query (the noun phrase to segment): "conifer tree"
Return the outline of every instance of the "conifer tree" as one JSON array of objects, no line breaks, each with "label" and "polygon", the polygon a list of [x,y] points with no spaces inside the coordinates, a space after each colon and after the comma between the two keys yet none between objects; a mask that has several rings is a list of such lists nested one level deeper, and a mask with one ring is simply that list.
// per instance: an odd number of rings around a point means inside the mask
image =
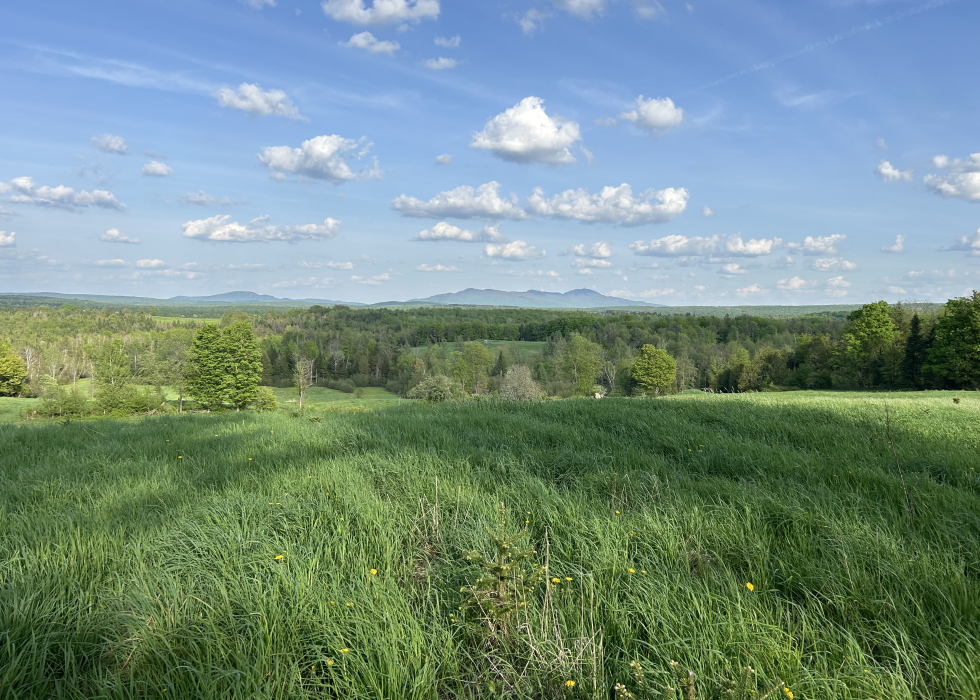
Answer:
[{"label": "conifer tree", "polygon": [[262,373],[262,354],[258,348],[252,326],[247,322],[238,322],[227,327],[224,331],[221,344],[223,352],[224,375],[222,385],[224,400],[234,405],[238,411],[249,405],[256,397]]},{"label": "conifer tree", "polygon": [[221,408],[225,391],[225,375],[227,370],[225,358],[225,348],[220,330],[216,324],[205,324],[196,333],[190,349],[190,368],[188,379],[188,393],[207,410]]}]

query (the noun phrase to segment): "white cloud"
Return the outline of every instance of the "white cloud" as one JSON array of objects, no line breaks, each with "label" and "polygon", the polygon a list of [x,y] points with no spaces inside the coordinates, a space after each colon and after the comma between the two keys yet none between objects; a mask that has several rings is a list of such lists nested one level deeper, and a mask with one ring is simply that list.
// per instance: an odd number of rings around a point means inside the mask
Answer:
[{"label": "white cloud", "polygon": [[581,139],[578,123],[559,117],[550,118],[544,110],[542,98],[531,96],[489,120],[482,130],[473,135],[471,147],[488,150],[501,159],[513,162],[524,163],[537,162],[556,165],[576,162],[568,148]]},{"label": "white cloud", "polygon": [[435,37],[433,41],[435,45],[445,48],[458,48],[461,43],[461,38],[458,34],[452,37]]},{"label": "white cloud", "polygon": [[276,90],[263,91],[258,84],[241,83],[235,91],[229,87],[222,87],[211,95],[217,99],[219,106],[242,110],[254,116],[261,116],[278,115],[293,119],[305,119],[299,113],[297,108],[292,104],[284,91]]},{"label": "white cloud", "polygon": [[16,235],[16,232],[12,232],[8,233],[5,231],[0,231],[0,247],[15,247],[16,245],[15,239]]},{"label": "white cloud", "polygon": [[675,234],[652,240],[648,244],[638,240],[629,246],[635,255],[655,256],[681,256],[704,255],[714,252],[718,246],[719,236],[705,237],[687,237],[679,234]]},{"label": "white cloud", "polygon": [[253,8],[254,9],[261,10],[265,6],[276,7],[276,0],[238,0],[243,4]]},{"label": "white cloud", "polygon": [[744,242],[740,233],[736,233],[728,238],[725,245],[725,252],[730,255],[745,256],[755,256],[768,255],[776,248],[782,245],[783,241],[779,238],[767,239],[750,239]]},{"label": "white cloud", "polygon": [[575,245],[571,248],[571,252],[577,256],[583,257],[608,258],[612,256],[612,252],[608,243],[601,241],[592,244],[588,249],[584,244]]},{"label": "white cloud", "polygon": [[969,155],[966,159],[958,159],[951,160],[945,156],[936,156],[933,160],[935,167],[944,169],[948,168],[950,172],[945,175],[928,174],[923,181],[928,188],[945,197],[953,197],[975,202],[980,202],[980,152]]},{"label": "white cloud", "polygon": [[0,182],[0,194],[14,192],[9,201],[16,203],[65,209],[71,211],[76,211],[89,206],[120,210],[126,210],[125,205],[118,201],[113,193],[105,190],[95,190],[91,192],[83,190],[76,192],[73,188],[61,185],[53,187],[47,186],[36,186],[31,177],[13,178],[10,182]]},{"label": "white cloud", "polygon": [[143,166],[141,173],[143,176],[160,177],[165,177],[170,175],[173,173],[173,169],[166,164],[158,161],[151,161]]},{"label": "white cloud", "polygon": [[702,216],[706,218],[714,216],[714,212],[713,211],[710,207],[706,206],[704,206],[702,210]]},{"label": "white cloud", "polygon": [[843,234],[834,234],[827,236],[808,236],[800,243],[789,243],[788,248],[800,250],[806,255],[817,255],[834,254],[838,252],[836,246],[845,240],[847,236]]},{"label": "white cloud", "polygon": [[555,278],[561,280],[559,273],[555,271],[546,271],[540,270],[536,271],[532,270],[523,271],[519,270],[509,270],[502,274],[510,276],[541,278]]},{"label": "white cloud", "polygon": [[436,58],[432,58],[425,60],[422,64],[423,66],[432,70],[441,70],[454,68],[458,65],[458,61],[456,59],[441,57]]},{"label": "white cloud", "polygon": [[212,196],[201,190],[195,193],[186,193],[179,198],[185,202],[205,207],[215,205],[227,206],[231,204],[231,200],[226,197],[217,198]]},{"label": "white cloud", "polygon": [[685,188],[668,188],[661,190],[648,189],[635,198],[630,185],[624,183],[617,187],[606,186],[598,194],[590,195],[585,189],[567,190],[547,200],[541,188],[535,188],[528,201],[531,210],[536,214],[563,219],[574,219],[591,223],[600,222],[628,226],[667,222],[685,210],[689,194]]},{"label": "white cloud", "polygon": [[980,228],[978,228],[976,233],[972,238],[966,235],[960,236],[953,245],[943,250],[960,251],[964,251],[969,252],[973,255],[980,256]]},{"label": "white cloud", "polygon": [[518,240],[509,243],[497,245],[491,244],[487,244],[484,249],[484,253],[489,257],[520,260],[535,258],[541,258],[546,255],[546,251],[538,251],[534,246],[528,246],[526,242]]},{"label": "white cloud", "polygon": [[355,268],[354,263],[349,261],[339,262],[331,261],[326,263],[327,268],[346,270],[350,270]]},{"label": "white cloud", "polygon": [[273,171],[275,177],[283,177],[290,174],[316,179],[327,180],[335,184],[353,180],[381,179],[382,174],[375,157],[372,168],[354,172],[345,160],[349,158],[359,160],[367,155],[372,145],[363,138],[357,141],[336,135],[323,135],[304,141],[298,149],[287,146],[266,147],[258,156],[259,161]]},{"label": "white cloud", "polygon": [[351,280],[359,284],[372,285],[379,285],[383,282],[392,280],[390,273],[383,273],[369,277],[355,276],[351,276]]},{"label": "white cloud", "polygon": [[[0,206],[0,218],[8,218],[13,216],[13,212],[7,210]],[[0,193],[4,191],[3,189],[0,189]]]},{"label": "white cloud", "polygon": [[440,12],[440,0],[374,0],[370,7],[366,7],[364,0],[324,0],[321,4],[323,12],[336,21],[343,21],[358,25],[377,25],[409,23],[416,24],[425,19],[436,19]]},{"label": "white cloud", "polygon": [[449,165],[453,163],[454,156],[450,154],[443,154],[436,157],[435,163],[439,165]]},{"label": "white cloud", "polygon": [[782,279],[778,281],[777,286],[780,289],[785,290],[798,291],[806,289],[813,286],[813,283],[806,280],[798,276],[787,279]]},{"label": "white cloud", "polygon": [[888,286],[886,291],[890,294],[906,294],[906,290],[904,288],[896,286]]},{"label": "white cloud", "polygon": [[115,228],[110,228],[98,239],[101,241],[106,242],[130,244],[137,244],[141,242],[138,238],[131,238],[121,233],[119,229]]},{"label": "white cloud", "polygon": [[634,10],[637,15],[644,19],[656,19],[666,14],[666,11],[658,0],[634,0]]},{"label": "white cloud", "polygon": [[164,160],[168,157],[166,155],[158,153],[152,149],[144,150],[144,155],[153,159],[159,159]]},{"label": "white cloud", "polygon": [[576,274],[583,275],[592,275],[593,273],[592,269],[587,267],[585,267],[578,270]]},{"label": "white cloud", "polygon": [[735,275],[748,274],[747,270],[741,267],[740,263],[728,263],[723,265],[719,272],[721,274],[729,276]]},{"label": "white cloud", "polygon": [[297,265],[302,268],[315,269],[319,269],[323,267],[323,263],[319,262],[309,262],[302,259]]},{"label": "white cloud", "polygon": [[374,35],[367,31],[353,35],[348,42],[337,42],[342,46],[349,48],[358,48],[376,54],[383,54],[392,55],[401,48],[399,42],[378,40]]},{"label": "white cloud", "polygon": [[607,260],[596,258],[578,258],[573,262],[573,266],[579,268],[609,268],[613,266],[611,262]]},{"label": "white cloud", "polygon": [[763,289],[758,283],[756,283],[743,288],[736,289],[735,294],[740,297],[746,297],[763,295],[768,294],[768,290]]},{"label": "white cloud", "polygon": [[102,260],[98,260],[94,263],[98,266],[103,267],[123,267],[129,265],[126,261],[122,259],[104,259]]},{"label": "white cloud", "polygon": [[821,258],[814,260],[811,264],[811,269],[819,271],[842,270],[848,271],[856,269],[857,265],[842,258],[835,257],[829,258]]},{"label": "white cloud", "polygon": [[136,262],[136,267],[140,268],[153,269],[164,267],[167,265],[163,260],[157,259],[143,259]]},{"label": "white cloud", "polygon": [[116,135],[104,134],[93,136],[90,141],[92,145],[97,149],[103,152],[120,154],[124,155],[129,153],[129,149],[123,137]]},{"label": "white cloud", "polygon": [[675,106],[671,98],[655,98],[645,99],[641,94],[636,100],[636,109],[623,113],[619,117],[635,124],[639,128],[659,137],[669,129],[680,125],[683,120],[683,110]]},{"label": "white cloud", "polygon": [[425,264],[421,264],[416,267],[417,271],[428,272],[459,272],[459,269],[454,266],[445,266],[441,264],[431,265]]},{"label": "white cloud", "polygon": [[540,28],[542,20],[550,16],[549,13],[532,8],[522,15],[517,18],[517,21],[525,35],[529,36],[533,35],[536,30]]},{"label": "white cloud", "polygon": [[901,180],[910,181],[912,180],[913,171],[911,169],[903,171],[897,170],[888,160],[882,159],[874,171],[884,182],[892,182]]},{"label": "white cloud", "polygon": [[878,138],[875,143],[876,147],[883,150],[887,150],[888,146],[884,138]]},{"label": "white cloud", "polygon": [[904,244],[905,236],[901,234],[897,234],[894,245],[889,246],[885,246],[881,248],[881,252],[888,253],[900,253],[904,251]]},{"label": "white cloud", "polygon": [[551,0],[555,8],[566,11],[577,16],[588,19],[594,14],[601,14],[605,8],[606,0]]},{"label": "white cloud", "polygon": [[420,218],[501,219],[524,220],[529,218],[528,214],[518,206],[518,197],[512,194],[510,199],[504,199],[499,196],[500,183],[492,181],[475,188],[464,185],[452,190],[441,192],[427,202],[403,194],[392,200],[391,207],[405,216]]},{"label": "white cloud", "polygon": [[305,240],[320,240],[336,236],[341,222],[329,217],[321,224],[312,224],[285,226],[267,225],[268,216],[259,217],[243,225],[236,222],[229,222],[229,215],[220,215],[200,220],[188,221],[182,225],[183,236],[194,239],[223,242],[265,242],[278,241],[293,242]]},{"label": "white cloud", "polygon": [[507,238],[499,234],[497,225],[484,227],[478,231],[465,230],[445,222],[438,222],[430,229],[425,229],[411,239],[415,241],[436,241],[449,240],[465,242],[508,242]]},{"label": "white cloud", "polygon": [[847,281],[841,276],[836,276],[838,277],[831,278],[827,280],[827,284],[828,288],[846,288],[851,286],[851,283]]},{"label": "white cloud", "polygon": [[785,269],[793,266],[795,263],[794,259],[788,255],[784,255],[770,263],[768,267],[775,269]]},{"label": "white cloud", "polygon": [[[676,293],[675,289],[667,287],[667,288],[644,290],[635,295],[642,298],[656,298],[674,295]],[[616,295],[618,290],[614,290],[611,294]]]},{"label": "white cloud", "polygon": [[601,117],[593,120],[595,125],[599,126],[608,127],[614,126],[618,123],[617,119],[610,117]]}]

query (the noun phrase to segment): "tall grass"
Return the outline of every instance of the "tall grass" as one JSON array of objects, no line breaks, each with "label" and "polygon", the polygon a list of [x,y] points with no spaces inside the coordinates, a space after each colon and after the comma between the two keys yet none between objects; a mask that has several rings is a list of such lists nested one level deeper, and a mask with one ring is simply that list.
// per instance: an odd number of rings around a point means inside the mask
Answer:
[{"label": "tall grass", "polygon": [[[169,698],[608,698],[616,682],[643,698],[671,678],[671,658],[707,682],[736,677],[745,664],[757,669],[761,686],[784,680],[797,698],[967,698],[980,687],[980,401],[970,394],[955,406],[949,396],[890,400],[894,455],[888,445],[881,398],[796,395],[398,406],[364,414],[327,413],[319,423],[282,414],[187,415],[122,422],[0,426],[0,697]],[[548,565],[548,584],[531,591],[510,636],[494,635],[459,592],[482,573],[465,557],[472,548],[489,552],[504,502],[511,534],[526,526],[540,565]],[[903,470],[914,510],[911,524],[895,457]],[[645,669],[645,690],[633,681],[632,660]]]}]

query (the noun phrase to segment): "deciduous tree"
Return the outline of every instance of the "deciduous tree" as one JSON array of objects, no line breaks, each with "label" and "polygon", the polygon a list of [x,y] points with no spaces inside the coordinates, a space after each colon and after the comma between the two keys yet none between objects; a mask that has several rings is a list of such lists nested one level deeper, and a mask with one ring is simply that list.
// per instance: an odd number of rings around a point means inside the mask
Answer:
[{"label": "deciduous tree", "polygon": [[645,389],[658,394],[664,389],[672,385],[676,378],[676,362],[665,350],[659,349],[652,345],[647,344],[642,347],[638,353],[632,368],[632,376],[639,385]]}]

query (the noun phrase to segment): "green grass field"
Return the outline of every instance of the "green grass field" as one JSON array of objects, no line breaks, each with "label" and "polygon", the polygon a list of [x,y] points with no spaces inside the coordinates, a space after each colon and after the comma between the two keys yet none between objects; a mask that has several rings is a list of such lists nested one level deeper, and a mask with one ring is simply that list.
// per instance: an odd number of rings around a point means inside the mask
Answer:
[{"label": "green grass field", "polygon": [[[0,698],[612,698],[616,682],[638,698],[661,698],[672,658],[693,671],[705,688],[750,663],[760,675],[759,694],[780,678],[797,698],[972,698],[980,689],[980,396],[974,393],[874,394],[798,393],[559,401],[526,404],[482,402],[428,406],[406,401],[363,413],[183,415],[123,421],[0,424]],[[465,553],[489,550],[501,501],[509,512],[508,533],[526,527],[535,564],[548,567],[548,584],[527,593],[507,636],[493,635],[477,611],[463,610],[464,588],[482,574]],[[641,686],[630,662],[645,670]]]}]

